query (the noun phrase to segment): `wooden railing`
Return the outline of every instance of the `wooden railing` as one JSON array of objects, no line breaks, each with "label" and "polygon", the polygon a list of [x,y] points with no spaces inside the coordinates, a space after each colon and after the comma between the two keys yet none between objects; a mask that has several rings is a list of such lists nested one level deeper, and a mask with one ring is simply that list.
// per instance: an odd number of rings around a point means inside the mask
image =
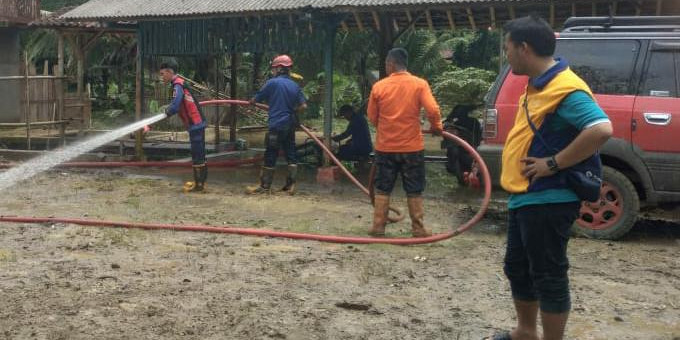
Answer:
[{"label": "wooden railing", "polygon": [[0,0],[0,22],[4,22],[25,24],[40,18],[40,0]]}]

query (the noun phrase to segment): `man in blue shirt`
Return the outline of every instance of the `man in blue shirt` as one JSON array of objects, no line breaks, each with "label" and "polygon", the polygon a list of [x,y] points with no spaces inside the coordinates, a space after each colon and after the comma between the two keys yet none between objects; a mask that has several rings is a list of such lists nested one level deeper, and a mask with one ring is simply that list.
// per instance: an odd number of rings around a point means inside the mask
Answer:
[{"label": "man in blue shirt", "polygon": [[501,184],[511,194],[508,204],[509,214],[504,270],[509,282],[517,318],[517,327],[510,332],[495,335],[489,339],[499,340],[522,339],[539,339],[537,328],[539,311],[544,340],[563,340],[571,304],[569,285],[567,248],[571,226],[576,218],[581,204],[573,189],[564,179],[569,169],[594,155],[612,134],[612,126],[607,116],[597,105],[587,84],[570,70],[566,61],[553,57],[556,43],[555,36],[549,24],[540,18],[531,16],[512,20],[505,25],[504,51],[513,73],[529,76],[529,83],[520,100],[521,104],[503,150]]},{"label": "man in blue shirt", "polygon": [[365,159],[369,156],[372,151],[372,144],[371,137],[367,121],[364,115],[355,111],[351,105],[343,105],[339,110],[339,114],[349,121],[348,128],[342,133],[331,138],[338,143],[348,138],[350,139],[344,144],[340,146],[337,155],[339,159],[347,161],[353,161]]},{"label": "man in blue shirt", "polygon": [[259,185],[247,187],[246,192],[252,194],[270,192],[274,170],[280,149],[284,152],[288,165],[288,173],[285,186],[280,190],[287,192],[291,195],[295,194],[295,188],[297,169],[297,163],[295,145],[295,130],[299,123],[297,113],[306,109],[306,100],[299,85],[289,78],[290,69],[293,65],[292,59],[286,55],[279,55],[271,62],[271,69],[273,78],[269,79],[250,101],[252,104],[265,102],[269,105],[268,118],[268,131],[264,138],[266,147],[264,165],[261,171]]}]

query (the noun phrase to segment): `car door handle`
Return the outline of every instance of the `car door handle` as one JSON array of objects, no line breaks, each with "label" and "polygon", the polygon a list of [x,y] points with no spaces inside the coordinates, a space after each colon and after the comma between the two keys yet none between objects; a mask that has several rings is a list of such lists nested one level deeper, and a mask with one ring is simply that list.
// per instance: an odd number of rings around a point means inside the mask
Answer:
[{"label": "car door handle", "polygon": [[653,125],[656,125],[665,126],[670,124],[672,116],[670,113],[643,113],[646,123]]}]

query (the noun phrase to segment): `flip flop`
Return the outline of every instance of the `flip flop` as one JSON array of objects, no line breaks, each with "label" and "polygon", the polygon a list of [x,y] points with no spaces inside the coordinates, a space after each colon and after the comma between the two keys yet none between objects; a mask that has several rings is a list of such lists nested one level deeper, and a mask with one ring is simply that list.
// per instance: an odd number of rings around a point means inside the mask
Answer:
[{"label": "flip flop", "polygon": [[503,332],[494,334],[493,336],[489,337],[485,337],[481,340],[512,340],[511,335],[510,337],[510,332],[506,331]]}]

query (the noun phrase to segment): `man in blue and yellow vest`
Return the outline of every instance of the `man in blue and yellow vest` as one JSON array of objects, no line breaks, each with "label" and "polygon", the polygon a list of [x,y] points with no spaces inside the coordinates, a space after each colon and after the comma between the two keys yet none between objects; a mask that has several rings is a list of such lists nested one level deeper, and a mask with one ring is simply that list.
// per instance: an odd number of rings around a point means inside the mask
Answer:
[{"label": "man in blue and yellow vest", "polygon": [[[503,150],[501,182],[502,187],[511,194],[509,201],[508,239],[504,263],[504,271],[509,280],[518,322],[517,327],[510,332],[495,335],[492,339],[538,339],[537,318],[540,310],[544,340],[563,339],[571,303],[569,289],[567,247],[571,226],[577,217],[581,203],[575,193],[566,185],[563,171],[594,155],[612,134],[612,126],[607,116],[595,102],[588,85],[571,70],[565,60],[553,57],[556,43],[555,35],[550,26],[542,19],[533,16],[515,19],[506,24],[504,49],[513,73],[530,77],[525,93],[521,96],[519,109]],[[529,123],[529,118],[544,140],[537,138]],[[545,141],[552,145],[550,149],[543,146]]]},{"label": "man in blue and yellow vest", "polygon": [[173,100],[166,110],[166,114],[170,116],[178,114],[189,134],[191,155],[192,158],[194,182],[187,182],[184,187],[184,192],[203,192],[207,174],[205,142],[205,134],[206,122],[198,104],[188,87],[185,83],[184,79],[176,74],[177,66],[175,63],[165,62],[160,65],[159,75],[164,83],[169,83],[173,91]]}]

